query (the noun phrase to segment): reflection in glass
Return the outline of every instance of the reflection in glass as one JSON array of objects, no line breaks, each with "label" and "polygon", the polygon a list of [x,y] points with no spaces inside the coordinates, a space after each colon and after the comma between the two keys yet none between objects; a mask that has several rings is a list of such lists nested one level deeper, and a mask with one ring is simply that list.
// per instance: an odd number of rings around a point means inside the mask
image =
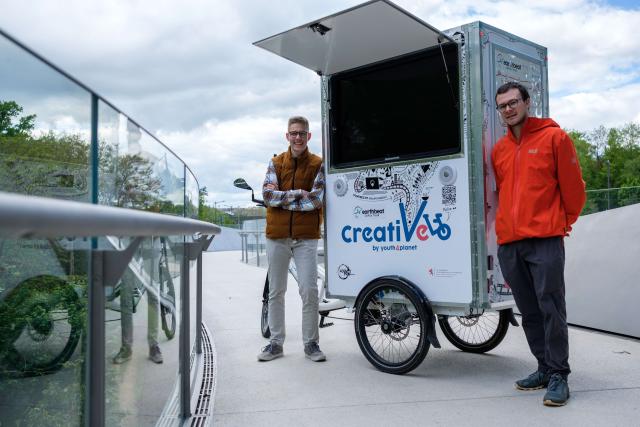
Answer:
[{"label": "reflection in glass", "polygon": [[185,215],[187,217],[198,219],[199,199],[199,190],[198,183],[196,179],[193,175],[190,170],[187,169],[185,172]]},{"label": "reflection in glass", "polygon": [[[107,297],[106,316],[106,425],[154,425],[173,390],[178,369],[178,336],[180,312],[179,265],[181,246],[173,239],[166,237],[146,238],[137,251],[122,278]],[[124,248],[130,243],[130,239],[106,238],[107,242],[117,248]]]},{"label": "reflection in glass", "polygon": [[89,201],[88,173],[90,94],[2,37],[0,37],[0,114],[0,191],[4,191],[82,201]]},{"label": "reflection in glass", "polygon": [[[65,239],[36,240],[32,239],[10,240],[0,239],[0,330],[0,421],[1,426],[21,419],[24,425],[42,425],[42,417],[46,415],[47,425],[60,425],[79,424],[82,416],[84,392],[82,377],[85,362],[82,342],[86,323],[87,253],[81,250],[73,250],[75,243]],[[65,390],[65,399],[59,399],[59,390]]]},{"label": "reflection in glass", "polygon": [[[84,346],[86,323],[88,255],[85,242],[66,239],[37,240],[33,239],[8,240],[0,239],[0,425],[42,425],[45,418],[47,425],[77,425],[81,423],[84,405]],[[10,192],[89,202],[89,177],[90,93],[0,35],[0,191]]]}]

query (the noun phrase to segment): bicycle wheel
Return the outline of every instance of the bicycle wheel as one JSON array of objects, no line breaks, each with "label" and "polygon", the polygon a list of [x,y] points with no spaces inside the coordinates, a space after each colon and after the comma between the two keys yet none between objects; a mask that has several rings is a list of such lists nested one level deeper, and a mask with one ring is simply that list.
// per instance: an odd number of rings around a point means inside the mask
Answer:
[{"label": "bicycle wheel", "polygon": [[263,291],[262,307],[261,316],[261,333],[264,338],[270,338],[271,334],[269,327],[268,320],[268,313],[269,307],[268,309],[269,295],[269,283],[268,274],[267,274]]},{"label": "bicycle wheel", "polygon": [[370,363],[383,372],[395,374],[404,374],[416,368],[424,359],[430,346],[427,336],[428,321],[426,311],[422,300],[412,287],[398,280],[387,278],[381,278],[368,285],[363,291],[356,305],[355,326],[356,337],[361,350]]},{"label": "bicycle wheel", "polygon": [[159,269],[160,291],[160,302],[161,320],[162,328],[167,338],[171,339],[175,336],[176,326],[176,318],[175,291],[174,284],[169,271],[167,267],[161,264]]},{"label": "bicycle wheel", "polygon": [[504,338],[509,326],[509,319],[508,310],[504,310],[497,312],[485,312],[480,315],[474,316],[449,316],[443,315],[438,317],[439,324],[445,336],[454,346],[463,351],[474,353],[483,353],[494,349]]},{"label": "bicycle wheel", "polygon": [[78,296],[73,287],[60,277],[42,275],[24,281],[11,291],[0,305],[0,369],[6,374],[29,376],[40,375],[57,371],[70,359],[78,344],[84,324],[83,319],[85,312]]}]

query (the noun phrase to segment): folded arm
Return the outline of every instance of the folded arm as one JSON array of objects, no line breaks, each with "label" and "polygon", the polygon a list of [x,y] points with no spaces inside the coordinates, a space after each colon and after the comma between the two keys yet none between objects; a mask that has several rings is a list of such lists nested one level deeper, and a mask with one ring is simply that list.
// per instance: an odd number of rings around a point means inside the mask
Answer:
[{"label": "folded arm", "polygon": [[263,198],[266,206],[280,208],[293,211],[310,211],[321,208],[324,196],[325,178],[321,167],[314,180],[311,191],[307,191],[302,189],[296,189],[285,191],[279,190],[278,180],[272,160],[270,161],[263,185]]}]

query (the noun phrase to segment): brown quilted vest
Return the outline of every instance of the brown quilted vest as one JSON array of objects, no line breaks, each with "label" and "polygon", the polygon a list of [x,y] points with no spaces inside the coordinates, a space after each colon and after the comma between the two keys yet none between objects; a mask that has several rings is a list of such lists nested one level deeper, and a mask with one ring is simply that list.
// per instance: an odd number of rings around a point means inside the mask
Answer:
[{"label": "brown quilted vest", "polygon": [[[322,218],[322,210],[318,209],[311,211],[291,211],[276,207],[267,207],[266,236],[271,239],[291,238],[296,239],[320,239],[320,226]],[[311,191],[314,180],[322,165],[322,160],[319,156],[309,153],[308,149],[298,158],[291,157],[290,149],[273,158],[273,162],[278,180],[279,191],[285,191],[296,189]]]}]

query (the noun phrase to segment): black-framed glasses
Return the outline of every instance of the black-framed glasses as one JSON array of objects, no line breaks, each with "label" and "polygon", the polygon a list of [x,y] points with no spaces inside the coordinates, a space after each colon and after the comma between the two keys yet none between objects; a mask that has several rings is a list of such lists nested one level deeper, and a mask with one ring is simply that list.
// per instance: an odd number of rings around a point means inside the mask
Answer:
[{"label": "black-framed glasses", "polygon": [[292,132],[288,132],[288,135],[293,138],[297,138],[298,136],[302,138],[306,138],[308,136],[309,132],[305,131],[290,131]]},{"label": "black-framed glasses", "polygon": [[507,107],[511,108],[509,109],[514,109],[522,99],[523,98],[517,98],[505,103],[497,105],[496,109],[501,113],[506,111]]}]

